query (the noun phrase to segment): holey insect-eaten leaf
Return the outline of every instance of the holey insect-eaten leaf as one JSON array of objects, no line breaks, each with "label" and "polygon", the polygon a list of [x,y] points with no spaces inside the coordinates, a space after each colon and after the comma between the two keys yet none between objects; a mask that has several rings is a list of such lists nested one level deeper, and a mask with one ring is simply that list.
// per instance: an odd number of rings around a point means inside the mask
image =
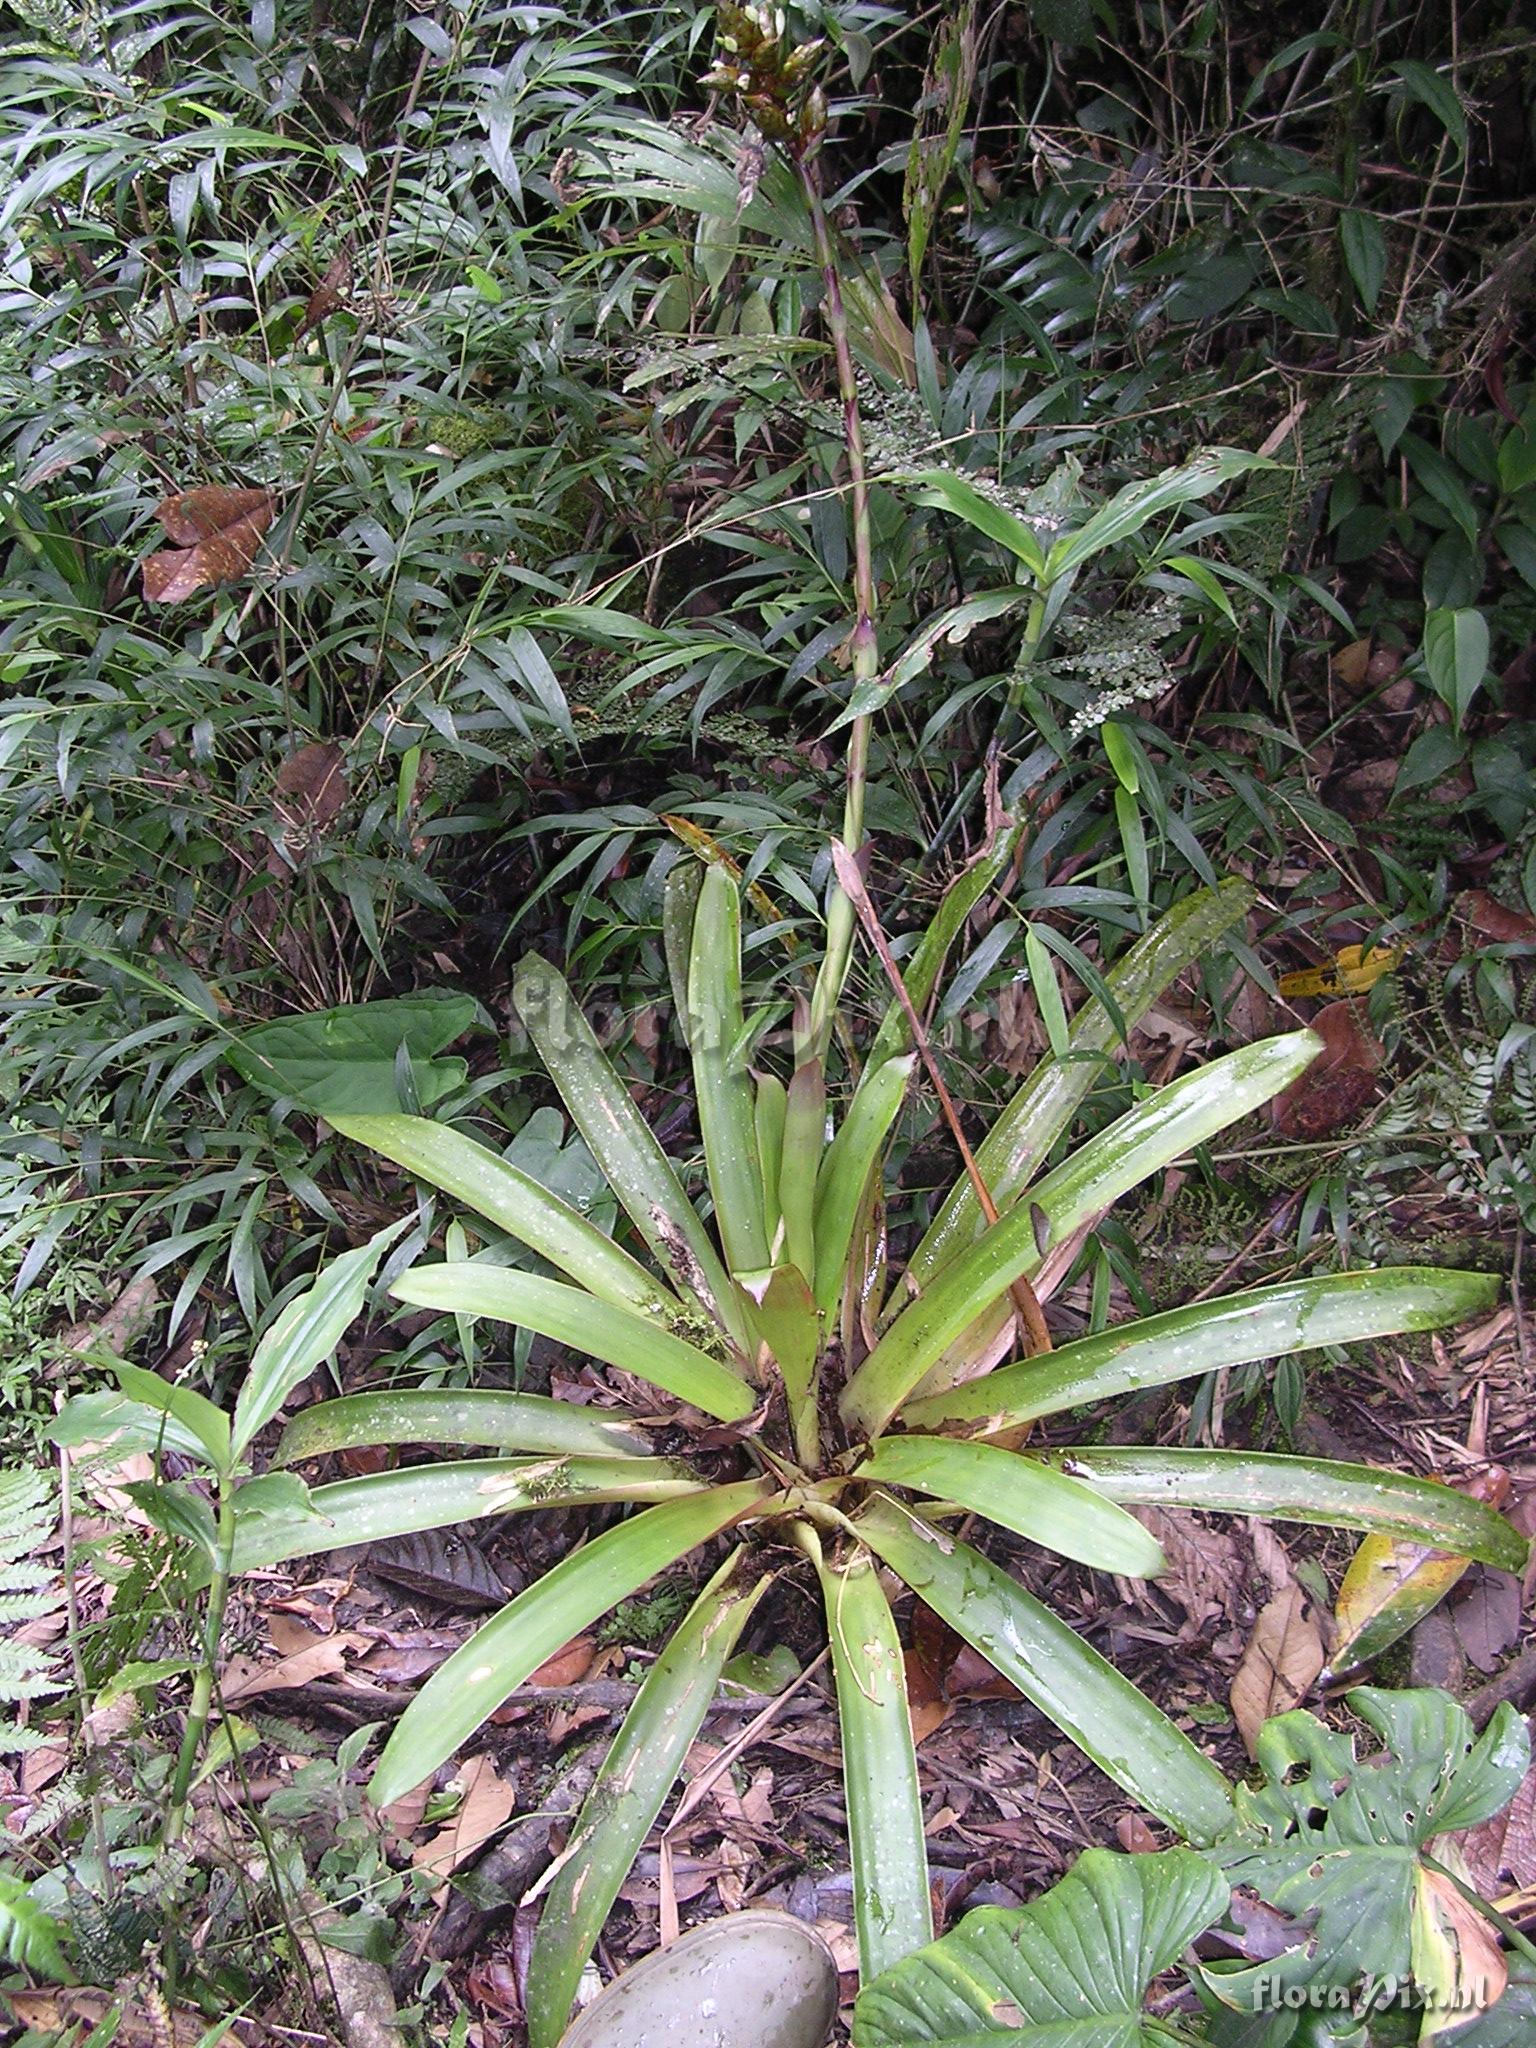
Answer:
[{"label": "holey insect-eaten leaf", "polygon": [[244,489],[205,485],[167,498],[156,509],[156,515],[176,546],[148,557],[142,565],[144,600],[155,605],[182,602],[204,589],[240,579],[250,571],[263,538],[275,517],[276,505],[272,494],[264,488]]}]

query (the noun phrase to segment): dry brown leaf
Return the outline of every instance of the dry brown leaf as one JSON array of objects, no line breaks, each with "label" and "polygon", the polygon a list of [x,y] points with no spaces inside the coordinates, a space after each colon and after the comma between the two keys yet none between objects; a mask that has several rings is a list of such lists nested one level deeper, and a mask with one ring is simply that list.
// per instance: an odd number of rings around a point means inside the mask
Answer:
[{"label": "dry brown leaf", "polygon": [[343,772],[345,754],[335,741],[316,741],[299,748],[282,760],[275,779],[275,809],[285,825],[309,833],[321,832],[336,819],[348,799],[349,788]]},{"label": "dry brown leaf", "polygon": [[1506,1893],[1536,1886],[1536,1764],[1532,1765],[1509,1805],[1502,1812],[1454,1837],[1474,1886],[1484,1898],[1497,1899]]},{"label": "dry brown leaf", "polygon": [[317,328],[340,306],[351,290],[353,279],[353,267],[350,242],[344,242],[330,262],[307,302],[294,336],[295,343],[311,330]]},{"label": "dry brown leaf", "polygon": [[157,507],[157,516],[177,546],[148,557],[141,566],[145,601],[159,605],[180,602],[204,589],[238,579],[250,571],[263,537],[275,517],[276,503],[269,490],[207,486],[174,495]]},{"label": "dry brown leaf", "polygon": [[557,1651],[530,1675],[525,1684],[536,1687],[559,1687],[577,1683],[590,1672],[597,1648],[596,1639],[588,1634],[573,1639]]},{"label": "dry brown leaf", "polygon": [[1483,888],[1462,891],[1454,900],[1453,914],[1481,938],[1497,943],[1524,943],[1536,937],[1536,921],[1528,913],[1512,910]]},{"label": "dry brown leaf", "polygon": [[1345,999],[1329,1003],[1309,1021],[1309,1027],[1323,1039],[1323,1050],[1310,1067],[1270,1103],[1272,1125],[1282,1136],[1312,1142],[1328,1136],[1350,1122],[1375,1098],[1383,1050],[1366,1025],[1360,1005]]},{"label": "dry brown leaf", "polygon": [[1322,1636],[1310,1603],[1301,1587],[1293,1582],[1267,1602],[1260,1612],[1229,1693],[1234,1718],[1250,1755],[1255,1754],[1257,1735],[1268,1718],[1299,1706],[1324,1667],[1325,1655]]},{"label": "dry brown leaf", "polygon": [[1248,1559],[1239,1540],[1222,1528],[1202,1525],[1190,1511],[1143,1508],[1132,1511],[1162,1546],[1168,1567],[1156,1582],[1157,1593],[1183,1608],[1186,1618],[1177,1638],[1183,1644],[1202,1636],[1213,1623],[1244,1624],[1253,1608],[1248,1594]]},{"label": "dry brown leaf", "polygon": [[344,1669],[348,1652],[361,1646],[366,1638],[353,1632],[338,1631],[271,1663],[242,1655],[231,1658],[221,1677],[221,1697],[226,1704],[277,1690],[288,1690],[334,1675]]},{"label": "dry brown leaf", "polygon": [[[96,2029],[119,2003],[115,1994],[102,1990],[79,1988],[56,1988],[46,1991],[10,1991],[3,1995],[18,2023],[45,2036],[59,2036],[77,2028]],[[217,2048],[217,2043],[236,2037],[233,2020],[210,2026],[206,2015],[178,2007],[171,2009],[169,2033],[160,2018],[131,1996],[123,1999],[121,2013],[111,2037],[117,2048]]]},{"label": "dry brown leaf", "polygon": [[[490,1756],[481,1752],[465,1762],[455,1774],[464,1794],[459,1808],[435,1837],[413,1850],[414,1867],[444,1879],[477,1852],[515,1811],[518,1788],[500,1777]],[[446,1880],[434,1896],[439,1902],[447,1896]]]},{"label": "dry brown leaf", "polygon": [[1470,2017],[1498,2003],[1508,1983],[1507,1963],[1497,1934],[1482,1913],[1462,1895],[1448,1875],[1418,1865],[1414,1870],[1415,1902],[1412,1924],[1412,1974],[1426,1994],[1426,2019],[1418,2040],[1425,2043],[1466,2024]]}]

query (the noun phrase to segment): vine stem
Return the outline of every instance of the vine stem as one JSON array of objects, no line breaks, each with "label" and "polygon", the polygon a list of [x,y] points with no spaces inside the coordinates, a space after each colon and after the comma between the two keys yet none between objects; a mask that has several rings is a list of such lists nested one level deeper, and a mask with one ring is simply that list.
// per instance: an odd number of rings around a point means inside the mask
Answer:
[{"label": "vine stem", "polygon": [[[878,674],[877,604],[870,523],[867,466],[854,363],[836,256],[823,198],[815,143],[792,152],[808,206],[824,291],[824,315],[834,351],[849,481],[853,535],[855,622],[849,644],[854,693]],[[825,1058],[851,958],[856,921],[855,908],[840,882],[835,882],[828,909],[827,948],[812,996],[809,1035],[810,1057]],[[871,724],[868,713],[852,720],[846,760],[842,843],[856,853],[862,844]]]}]

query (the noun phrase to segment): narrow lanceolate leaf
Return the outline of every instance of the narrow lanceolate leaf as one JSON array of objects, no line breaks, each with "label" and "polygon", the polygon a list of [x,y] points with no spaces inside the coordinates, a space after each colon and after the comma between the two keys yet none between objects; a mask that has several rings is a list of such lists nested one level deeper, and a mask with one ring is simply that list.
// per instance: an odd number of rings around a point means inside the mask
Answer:
[{"label": "narrow lanceolate leaf", "polygon": [[694,920],[689,972],[689,1039],[699,1124],[718,1230],[731,1272],[759,1271],[771,1263],[763,1213],[761,1166],[757,1156],[753,1088],[738,1051],[742,1037],[740,905],[735,883],[721,865],[706,869]]},{"label": "narrow lanceolate leaf", "polygon": [[816,1279],[816,1250],[814,1220],[817,1180],[825,1149],[826,1097],[822,1061],[811,1058],[798,1064],[789,1085],[778,1189],[778,1205],[783,1218],[785,1234],[780,1259],[797,1267],[810,1284]]},{"label": "narrow lanceolate leaf", "polygon": [[160,1375],[117,1359],[111,1367],[128,1401],[174,1420],[197,1446],[197,1453],[219,1470],[228,1469],[232,1460],[230,1424],[222,1409],[192,1388],[165,1380]]},{"label": "narrow lanceolate leaf", "polygon": [[644,1455],[649,1446],[644,1432],[595,1410],[542,1396],[495,1391],[402,1389],[351,1395],[310,1406],[287,1424],[271,1461],[277,1468],[362,1445],[461,1444],[515,1451],[602,1456]]},{"label": "narrow lanceolate leaf", "polygon": [[[1023,827],[998,831],[993,846],[978,856],[951,882],[903,972],[903,984],[918,1017],[925,1015],[950,951],[972,910],[1012,859]],[[866,1081],[890,1061],[913,1050],[911,1028],[904,1006],[893,997],[870,1047],[865,1068]]]},{"label": "narrow lanceolate leaf", "polygon": [[859,1533],[869,1546],[928,1604],[1063,1731],[1120,1787],[1192,1842],[1212,1841],[1232,1823],[1231,1790],[1222,1772],[1135,1687],[1062,1621],[994,1564],[890,1498],[876,1494],[858,1518]]},{"label": "narrow lanceolate leaf", "polygon": [[855,1916],[861,1981],[869,1981],[933,1939],[922,1805],[900,1640],[871,1556],[859,1549],[842,1562],[819,1563],[836,1684],[853,1875]]},{"label": "narrow lanceolate leaf", "polygon": [[1167,1568],[1161,1545],[1136,1518],[1060,1467],[991,1445],[918,1435],[884,1437],[858,1469],[857,1476],[897,1484],[964,1507],[1048,1549],[1095,1568],[1136,1577],[1154,1577]]},{"label": "narrow lanceolate leaf", "polygon": [[994,502],[975,485],[954,471],[922,471],[911,479],[911,490],[916,502],[954,513],[984,535],[1000,543],[1019,559],[1036,578],[1045,576],[1046,554],[1032,527]]},{"label": "narrow lanceolate leaf", "polygon": [[651,1314],[676,1313],[679,1304],[656,1279],[581,1214],[510,1163],[459,1132],[426,1119],[403,1116],[343,1116],[329,1119],[341,1134],[393,1161],[408,1173],[464,1203],[571,1278],[605,1300]]},{"label": "narrow lanceolate leaf", "polygon": [[1156,1091],[1091,1140],[1038,1183],[1029,1200],[1006,1213],[971,1248],[954,1258],[920,1297],[897,1318],[846,1387],[840,1408],[850,1426],[873,1436],[944,1352],[1017,1278],[1037,1272],[1046,1250],[1107,1209],[1118,1197],[1279,1093],[1315,1058],[1321,1042],[1309,1031],[1299,1031],[1245,1047]]},{"label": "narrow lanceolate leaf", "polygon": [[305,1512],[288,1519],[274,1513],[238,1525],[234,1569],[245,1571],[299,1557],[538,1507],[618,1501],[662,1502],[705,1490],[688,1468],[668,1460],[547,1456],[469,1460],[409,1467],[311,1488]]},{"label": "narrow lanceolate leaf", "polygon": [[771,1247],[776,1247],[782,1218],[779,1202],[779,1194],[788,1091],[775,1075],[764,1073],[756,1075],[755,1118],[757,1149],[762,1181],[765,1229]]},{"label": "narrow lanceolate leaf", "polygon": [[1178,506],[1209,495],[1224,484],[1255,469],[1272,468],[1276,466],[1264,457],[1231,448],[1214,447],[1203,451],[1190,462],[1126,485],[1074,533],[1061,536],[1050,549],[1045,574],[1054,583],[1101,551],[1139,533],[1147,524]]},{"label": "narrow lanceolate leaf", "polygon": [[277,1413],[292,1389],[331,1356],[344,1333],[362,1311],[370,1282],[386,1247],[403,1231],[407,1218],[376,1233],[366,1244],[339,1257],[321,1270],[313,1284],[284,1307],[257,1347],[236,1403],[233,1424],[233,1451],[236,1458]]},{"label": "narrow lanceolate leaf", "polygon": [[384,1807],[432,1774],[541,1663],[610,1608],[751,1509],[767,1493],[766,1483],[753,1480],[716,1488],[655,1507],[605,1532],[541,1576],[440,1666],[412,1702],[384,1750],[369,1789],[374,1805]]},{"label": "narrow lanceolate leaf", "polygon": [[543,1904],[528,1969],[526,2011],[530,2048],[554,2048],[565,2031],[582,1971],[618,1893],[703,1722],[722,1669],[769,1578],[747,1588],[737,1583],[742,1552],[733,1553],[701,1594],[649,1671],[590,1791]]},{"label": "narrow lanceolate leaf", "polygon": [[401,1276],[391,1291],[402,1301],[457,1313],[488,1317],[531,1330],[632,1373],[723,1420],[738,1421],[752,1411],[752,1391],[733,1370],[648,1317],[597,1298],[566,1283],[514,1270],[470,1262],[418,1267]]},{"label": "narrow lanceolate leaf", "polygon": [[564,980],[546,961],[529,954],[520,962],[513,984],[517,1010],[578,1128],[613,1191],[660,1264],[681,1291],[710,1309],[745,1349],[746,1336],[733,1293],[716,1250],[659,1143],[608,1060]]},{"label": "narrow lanceolate leaf", "polygon": [[1261,1515],[1280,1520],[1357,1529],[1426,1544],[1514,1572],[1524,1568],[1529,1546],[1513,1527],[1489,1507],[1443,1484],[1373,1467],[1286,1455],[1188,1449],[1147,1450],[1115,1447],[1094,1447],[1050,1456],[1050,1465],[1097,1488],[1109,1501]]},{"label": "narrow lanceolate leaf", "polygon": [[[1120,1027],[1101,1002],[1093,997],[1080,1008],[1070,1028],[1068,1061],[1044,1060],[1007,1105],[976,1152],[978,1169],[999,1210],[1005,1210],[1017,1200],[1093,1085],[1101,1078],[1112,1051],[1120,1042]],[[1256,893],[1246,882],[1230,878],[1214,891],[1200,890],[1185,899],[1132,946],[1104,979],[1128,1032],[1169,984],[1245,915]],[[912,1280],[921,1287],[953,1256],[982,1232],[985,1221],[969,1177],[960,1178],[908,1264]]]},{"label": "narrow lanceolate leaf", "polygon": [[819,1307],[829,1315],[835,1308],[845,1281],[849,1250],[865,1190],[905,1096],[916,1055],[909,1054],[867,1069],[836,1135],[825,1154],[815,1188],[815,1292]]},{"label": "narrow lanceolate leaf", "polygon": [[977,1435],[999,1433],[1031,1420],[1116,1395],[1199,1375],[1207,1371],[1329,1344],[1348,1344],[1406,1331],[1424,1331],[1460,1321],[1489,1307],[1498,1289],[1497,1277],[1460,1271],[1409,1267],[1349,1273],[1276,1285],[1159,1314],[1066,1344],[1044,1358],[1030,1359],[904,1405],[903,1420],[924,1430],[944,1423],[975,1422]]}]

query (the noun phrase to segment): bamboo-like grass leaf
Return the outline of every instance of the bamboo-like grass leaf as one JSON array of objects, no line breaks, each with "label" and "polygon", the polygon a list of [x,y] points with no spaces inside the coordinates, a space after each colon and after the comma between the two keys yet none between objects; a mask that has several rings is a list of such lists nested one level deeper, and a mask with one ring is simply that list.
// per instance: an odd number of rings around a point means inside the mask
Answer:
[{"label": "bamboo-like grass leaf", "polygon": [[1247,1046],[1177,1079],[1132,1108],[1040,1181],[1027,1205],[1015,1205],[972,1246],[953,1259],[893,1323],[845,1388],[840,1408],[849,1426],[873,1436],[951,1344],[1017,1279],[1037,1271],[1048,1248],[1109,1207],[1121,1195],[1283,1090],[1315,1057],[1321,1043],[1312,1032],[1299,1031]]},{"label": "bamboo-like grass leaf", "polygon": [[888,1496],[875,1493],[856,1520],[861,1538],[929,1605],[1077,1744],[1113,1781],[1192,1842],[1211,1842],[1232,1823],[1231,1790],[1223,1774],[1159,1709],[1067,1625],[994,1564]]},{"label": "bamboo-like grass leaf", "polygon": [[1003,1432],[1040,1417],[1107,1398],[1232,1366],[1323,1345],[1351,1343],[1405,1331],[1421,1331],[1460,1321],[1490,1306],[1498,1287],[1497,1277],[1448,1269],[1409,1267],[1356,1272],[1290,1282],[1172,1310],[1068,1343],[1044,1357],[1020,1361],[981,1377],[904,1404],[903,1421],[924,1430],[946,1423],[975,1422],[977,1435]]},{"label": "bamboo-like grass leaf", "polygon": [[971,482],[954,471],[940,470],[920,472],[911,481],[911,492],[916,502],[954,513],[979,532],[996,541],[1022,562],[1035,578],[1043,580],[1046,573],[1046,554],[1032,528],[1017,516],[998,505]]},{"label": "bamboo-like grass leaf", "polygon": [[478,1631],[435,1672],[412,1701],[385,1748],[368,1790],[375,1806],[384,1807],[432,1774],[541,1663],[598,1617],[751,1509],[767,1490],[763,1482],[750,1480],[712,1489],[654,1507],[603,1533],[583,1548],[567,1555]]},{"label": "bamboo-like grass leaf", "polygon": [[[977,1150],[977,1167],[999,1210],[1007,1210],[1021,1194],[1120,1043],[1120,1025],[1095,996],[1081,1006],[1070,1028],[1068,1060],[1045,1059],[1008,1103]],[[1246,915],[1256,893],[1249,884],[1233,877],[1214,890],[1199,890],[1188,896],[1133,945],[1105,975],[1105,983],[1128,1032],[1172,981]],[[912,1280],[921,1287],[984,1228],[984,1218],[968,1176],[960,1178],[908,1263]]]},{"label": "bamboo-like grass leaf", "polygon": [[613,1191],[660,1264],[682,1292],[712,1309],[743,1350],[748,1342],[735,1297],[715,1247],[682,1188],[674,1168],[611,1065],[561,975],[536,955],[521,960],[514,979],[514,999],[519,1013],[572,1118]]},{"label": "bamboo-like grass leaf", "polygon": [[604,1300],[648,1314],[676,1313],[681,1304],[656,1279],[581,1214],[516,1167],[456,1130],[423,1118],[391,1115],[331,1117],[337,1131],[374,1151],[488,1219],[566,1275]]},{"label": "bamboo-like grass leaf", "polygon": [[[915,1013],[924,1016],[949,953],[968,916],[1012,859],[1023,826],[998,831],[994,844],[978,854],[950,884],[903,971],[903,984]],[[904,1006],[893,996],[867,1056],[861,1088],[891,1060],[913,1051],[911,1027]]]},{"label": "bamboo-like grass leaf", "polygon": [[696,1601],[646,1675],[584,1803],[562,1861],[546,1891],[528,1968],[526,2010],[530,2048],[554,2048],[565,2030],[582,1971],[621,1887],[703,1722],[724,1665],[756,1603],[772,1580],[763,1577],[751,1588],[736,1583],[742,1552],[733,1552]]},{"label": "bamboo-like grass leaf", "polygon": [[1155,1577],[1167,1568],[1161,1545],[1137,1519],[1060,1466],[987,1444],[920,1435],[886,1435],[858,1468],[858,1476],[908,1487],[979,1514],[1041,1546],[1095,1568],[1141,1578]]},{"label": "bamboo-like grass leaf", "polygon": [[754,1395],[737,1372],[644,1316],[602,1300],[566,1283],[511,1269],[470,1262],[412,1268],[391,1289],[400,1300],[456,1313],[490,1317],[531,1330],[628,1371],[725,1421],[740,1420],[752,1411]]},{"label": "bamboo-like grass leaf", "polygon": [[405,1229],[405,1218],[324,1266],[311,1286],[287,1303],[258,1345],[235,1405],[231,1445],[236,1458],[277,1413],[291,1390],[332,1354],[344,1333],[362,1310],[368,1287],[385,1248]]},{"label": "bamboo-like grass leaf", "polygon": [[867,1068],[841,1125],[824,1156],[815,1189],[814,1228],[815,1293],[818,1305],[828,1315],[835,1309],[843,1287],[854,1229],[869,1180],[902,1104],[916,1057],[911,1054],[886,1060],[878,1069]]},{"label": "bamboo-like grass leaf", "polygon": [[309,1490],[307,1512],[290,1519],[270,1513],[237,1526],[234,1569],[240,1572],[355,1544],[367,1544],[477,1519],[544,1507],[617,1501],[661,1502],[707,1490],[689,1469],[667,1460],[624,1457],[547,1456],[464,1460],[410,1467],[338,1481]]},{"label": "bamboo-like grass leaf", "polygon": [[871,1556],[857,1548],[841,1561],[818,1559],[836,1683],[861,1980],[866,1982],[933,1939],[922,1807],[901,1644]]},{"label": "bamboo-like grass leaf", "polygon": [[1050,1456],[1049,1463],[1099,1489],[1109,1501],[1261,1515],[1284,1521],[1349,1528],[1426,1544],[1512,1572],[1523,1571],[1529,1548],[1524,1538],[1491,1508],[1443,1484],[1373,1467],[1290,1455],[1174,1448],[1095,1447]]},{"label": "bamboo-like grass leaf", "polygon": [[384,1389],[321,1402],[304,1410],[287,1424],[270,1463],[277,1468],[361,1445],[462,1444],[511,1451],[600,1456],[644,1455],[650,1446],[643,1432],[597,1410],[544,1396],[487,1390]]},{"label": "bamboo-like grass leaf", "polygon": [[764,1221],[762,1175],[757,1150],[753,1088],[746,1066],[732,1056],[742,1037],[740,906],[736,885],[721,865],[706,868],[694,920],[689,969],[689,1039],[698,1117],[717,1226],[731,1272],[759,1271],[771,1263]]}]

